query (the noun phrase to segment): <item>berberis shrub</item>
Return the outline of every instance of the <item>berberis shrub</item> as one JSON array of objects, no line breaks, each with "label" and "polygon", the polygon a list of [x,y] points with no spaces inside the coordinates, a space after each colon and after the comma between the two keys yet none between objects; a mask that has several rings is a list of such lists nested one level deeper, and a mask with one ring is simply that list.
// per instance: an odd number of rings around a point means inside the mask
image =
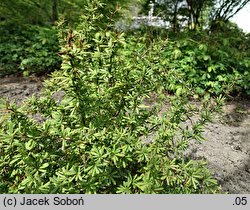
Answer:
[{"label": "berberis shrub", "polygon": [[[174,78],[174,71],[165,67],[165,61],[161,59],[161,55],[168,46],[168,42],[157,40],[151,43],[144,44],[144,38],[135,38],[127,37],[123,34],[105,29],[98,29],[98,23],[103,17],[95,11],[100,4],[94,0],[86,9],[85,15],[81,17],[81,22],[76,29],[67,29],[63,22],[59,23],[61,41],[62,69],[54,72],[51,78],[45,82],[45,89],[40,98],[32,97],[20,107],[1,101],[0,142],[0,193],[7,193],[215,193],[220,191],[216,181],[211,176],[204,161],[195,161],[183,155],[190,139],[202,140],[201,131],[217,104],[212,105],[208,99],[198,108],[188,102],[188,98],[192,91],[187,84],[179,83],[181,90],[175,95],[167,95],[164,89],[169,77]],[[200,113],[200,118],[189,123],[185,124],[194,115]],[[220,99],[212,102],[219,103]]]}]

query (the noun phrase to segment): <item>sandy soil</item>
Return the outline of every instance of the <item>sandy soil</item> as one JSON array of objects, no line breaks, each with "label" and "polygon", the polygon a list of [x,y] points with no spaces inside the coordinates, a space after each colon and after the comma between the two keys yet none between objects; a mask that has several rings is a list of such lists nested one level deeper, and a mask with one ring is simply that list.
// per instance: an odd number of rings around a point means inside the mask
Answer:
[{"label": "sandy soil", "polygon": [[45,79],[41,77],[34,77],[34,76],[23,78],[25,77],[17,76],[7,76],[9,77],[0,78],[0,97],[7,98],[11,101],[16,103],[20,105],[22,101],[26,98],[31,96],[34,94],[38,95],[43,86],[41,82]]},{"label": "sandy soil", "polygon": [[[195,159],[206,159],[208,163],[209,168],[222,187],[223,191],[230,193],[250,194],[250,100],[242,99],[238,99],[227,103],[223,108],[224,112],[222,115],[218,115],[214,120],[214,122],[209,124],[206,128],[204,134],[207,140],[199,144],[195,142],[192,142],[188,150],[190,155]],[[0,78],[0,97],[10,98],[10,100],[20,104],[23,99],[32,95],[33,94],[38,94],[42,87],[42,80],[45,78],[40,78],[32,77],[26,78],[12,76],[4,78]]]},{"label": "sandy soil", "polygon": [[214,122],[209,124],[205,129],[204,136],[207,140],[200,144],[193,142],[189,147],[190,154],[195,159],[206,159],[208,162],[208,166],[211,171],[222,187],[223,191],[233,194],[250,194],[250,101],[244,100],[227,102],[223,109],[224,113],[214,119]]}]

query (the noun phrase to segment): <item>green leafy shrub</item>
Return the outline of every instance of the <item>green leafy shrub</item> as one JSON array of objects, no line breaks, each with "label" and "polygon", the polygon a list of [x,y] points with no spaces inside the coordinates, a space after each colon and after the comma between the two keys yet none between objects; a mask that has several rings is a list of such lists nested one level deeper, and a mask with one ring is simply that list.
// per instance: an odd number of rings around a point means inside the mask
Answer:
[{"label": "green leafy shrub", "polygon": [[[214,95],[218,95],[223,94],[227,95],[242,92],[249,93],[249,86],[250,82],[249,73],[249,61],[250,50],[246,48],[248,46],[246,38],[244,34],[239,34],[242,36],[233,36],[228,35],[228,37],[224,34],[213,34],[209,35],[202,33],[201,34],[185,35],[176,39],[178,40],[170,39],[169,44],[164,53],[165,58],[168,60],[168,68],[174,70],[178,76],[188,83],[194,88],[197,95],[204,95],[207,93]],[[173,78],[170,83],[168,88],[175,91],[180,83],[180,79],[175,79]],[[194,39],[190,38],[193,36]]]},{"label": "green leafy shrub", "polygon": [[38,26],[24,25],[18,25],[14,23],[7,23],[5,22],[0,24],[0,52],[1,56],[0,61],[0,76],[13,73],[25,71],[31,73],[46,73],[59,68],[61,60],[58,54],[59,49],[59,45],[57,35],[57,30],[52,28]]},{"label": "green leafy shrub", "polygon": [[[183,155],[190,139],[202,140],[202,127],[210,118],[210,114],[221,100],[215,101],[212,107],[208,100],[199,109],[188,102],[189,91],[183,92],[175,96],[166,96],[163,85],[172,72],[165,68],[165,61],[158,61],[167,46],[166,42],[158,40],[149,45],[144,43],[144,38],[125,38],[124,34],[105,30],[98,31],[95,25],[103,17],[96,12],[95,0],[88,8],[76,30],[65,29],[63,22],[59,25],[61,33],[61,41],[62,69],[53,73],[51,78],[45,82],[45,89],[41,98],[32,97],[21,107],[2,102],[0,128],[0,193],[7,193],[215,193],[220,191],[216,181],[212,178],[203,161],[194,161]],[[188,120],[195,113],[200,114],[200,118],[186,127],[183,122]],[[38,115],[43,119],[39,122],[33,117]],[[61,98],[55,97],[58,93],[62,94]]]},{"label": "green leafy shrub", "polygon": [[218,63],[223,64],[226,70],[231,77],[231,82],[233,85],[232,91],[237,93],[241,92],[250,93],[250,79],[249,75],[250,69],[250,50],[249,45],[250,43],[249,36],[243,32],[233,24],[228,26],[224,32],[220,32],[212,34],[209,38],[208,42],[209,48],[209,54],[211,55],[211,59]]}]

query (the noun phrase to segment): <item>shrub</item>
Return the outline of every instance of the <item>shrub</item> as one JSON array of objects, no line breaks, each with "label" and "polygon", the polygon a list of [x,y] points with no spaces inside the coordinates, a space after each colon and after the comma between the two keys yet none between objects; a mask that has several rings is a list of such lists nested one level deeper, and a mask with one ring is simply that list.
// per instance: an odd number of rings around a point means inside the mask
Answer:
[{"label": "shrub", "polygon": [[[51,78],[45,82],[45,89],[41,98],[31,97],[22,108],[2,101],[2,108],[0,134],[0,193],[7,193],[215,193],[220,191],[216,181],[212,178],[203,161],[194,161],[183,155],[190,139],[202,139],[201,132],[204,125],[210,117],[210,111],[214,111],[215,105],[210,106],[207,100],[199,110],[188,102],[189,91],[180,93],[176,96],[165,95],[163,84],[172,72],[168,72],[163,61],[158,61],[168,43],[158,41],[146,46],[143,39],[131,38],[125,39],[124,34],[105,30],[97,31],[95,25],[101,18],[101,14],[97,15],[95,2],[89,6],[76,30],[65,29],[63,23],[59,25],[61,33],[61,41],[62,69],[53,73]],[[182,123],[192,116],[196,112],[200,112],[201,118],[186,128]],[[38,122],[34,119],[34,115],[42,116],[42,122]],[[62,93],[62,98],[55,99],[58,92]],[[154,100],[150,102],[150,97],[155,96]]]},{"label": "shrub", "polygon": [[[231,31],[227,32],[213,33],[209,35],[205,33],[198,32],[187,34],[184,32],[175,39],[169,39],[172,43],[165,51],[165,56],[168,61],[168,65],[170,69],[174,69],[179,75],[195,89],[197,95],[203,95],[207,93],[214,95],[219,95],[221,94],[228,95],[241,92],[249,94],[250,86],[249,88],[250,80],[249,74],[250,58],[249,60],[250,51],[247,46],[248,46],[249,40],[243,32],[231,29]],[[170,90],[175,90],[179,80],[173,79],[169,87]]]},{"label": "shrub", "polygon": [[57,35],[57,30],[50,27],[35,26],[29,25],[17,25],[14,23],[5,23],[1,23],[0,30],[0,54],[2,55],[0,59],[0,76],[25,71],[27,75],[27,73],[47,73],[55,69],[59,69],[61,60],[58,54],[59,49],[59,45]]}]

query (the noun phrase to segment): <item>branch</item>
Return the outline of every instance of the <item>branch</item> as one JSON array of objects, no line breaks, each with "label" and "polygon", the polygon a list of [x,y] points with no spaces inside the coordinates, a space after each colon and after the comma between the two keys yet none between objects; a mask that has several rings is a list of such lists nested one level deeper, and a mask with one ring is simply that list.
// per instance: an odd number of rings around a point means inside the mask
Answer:
[{"label": "branch", "polygon": [[243,9],[246,5],[247,4],[250,2],[250,0],[245,0],[235,12],[230,15],[227,19],[228,20],[238,13],[241,9]]}]

